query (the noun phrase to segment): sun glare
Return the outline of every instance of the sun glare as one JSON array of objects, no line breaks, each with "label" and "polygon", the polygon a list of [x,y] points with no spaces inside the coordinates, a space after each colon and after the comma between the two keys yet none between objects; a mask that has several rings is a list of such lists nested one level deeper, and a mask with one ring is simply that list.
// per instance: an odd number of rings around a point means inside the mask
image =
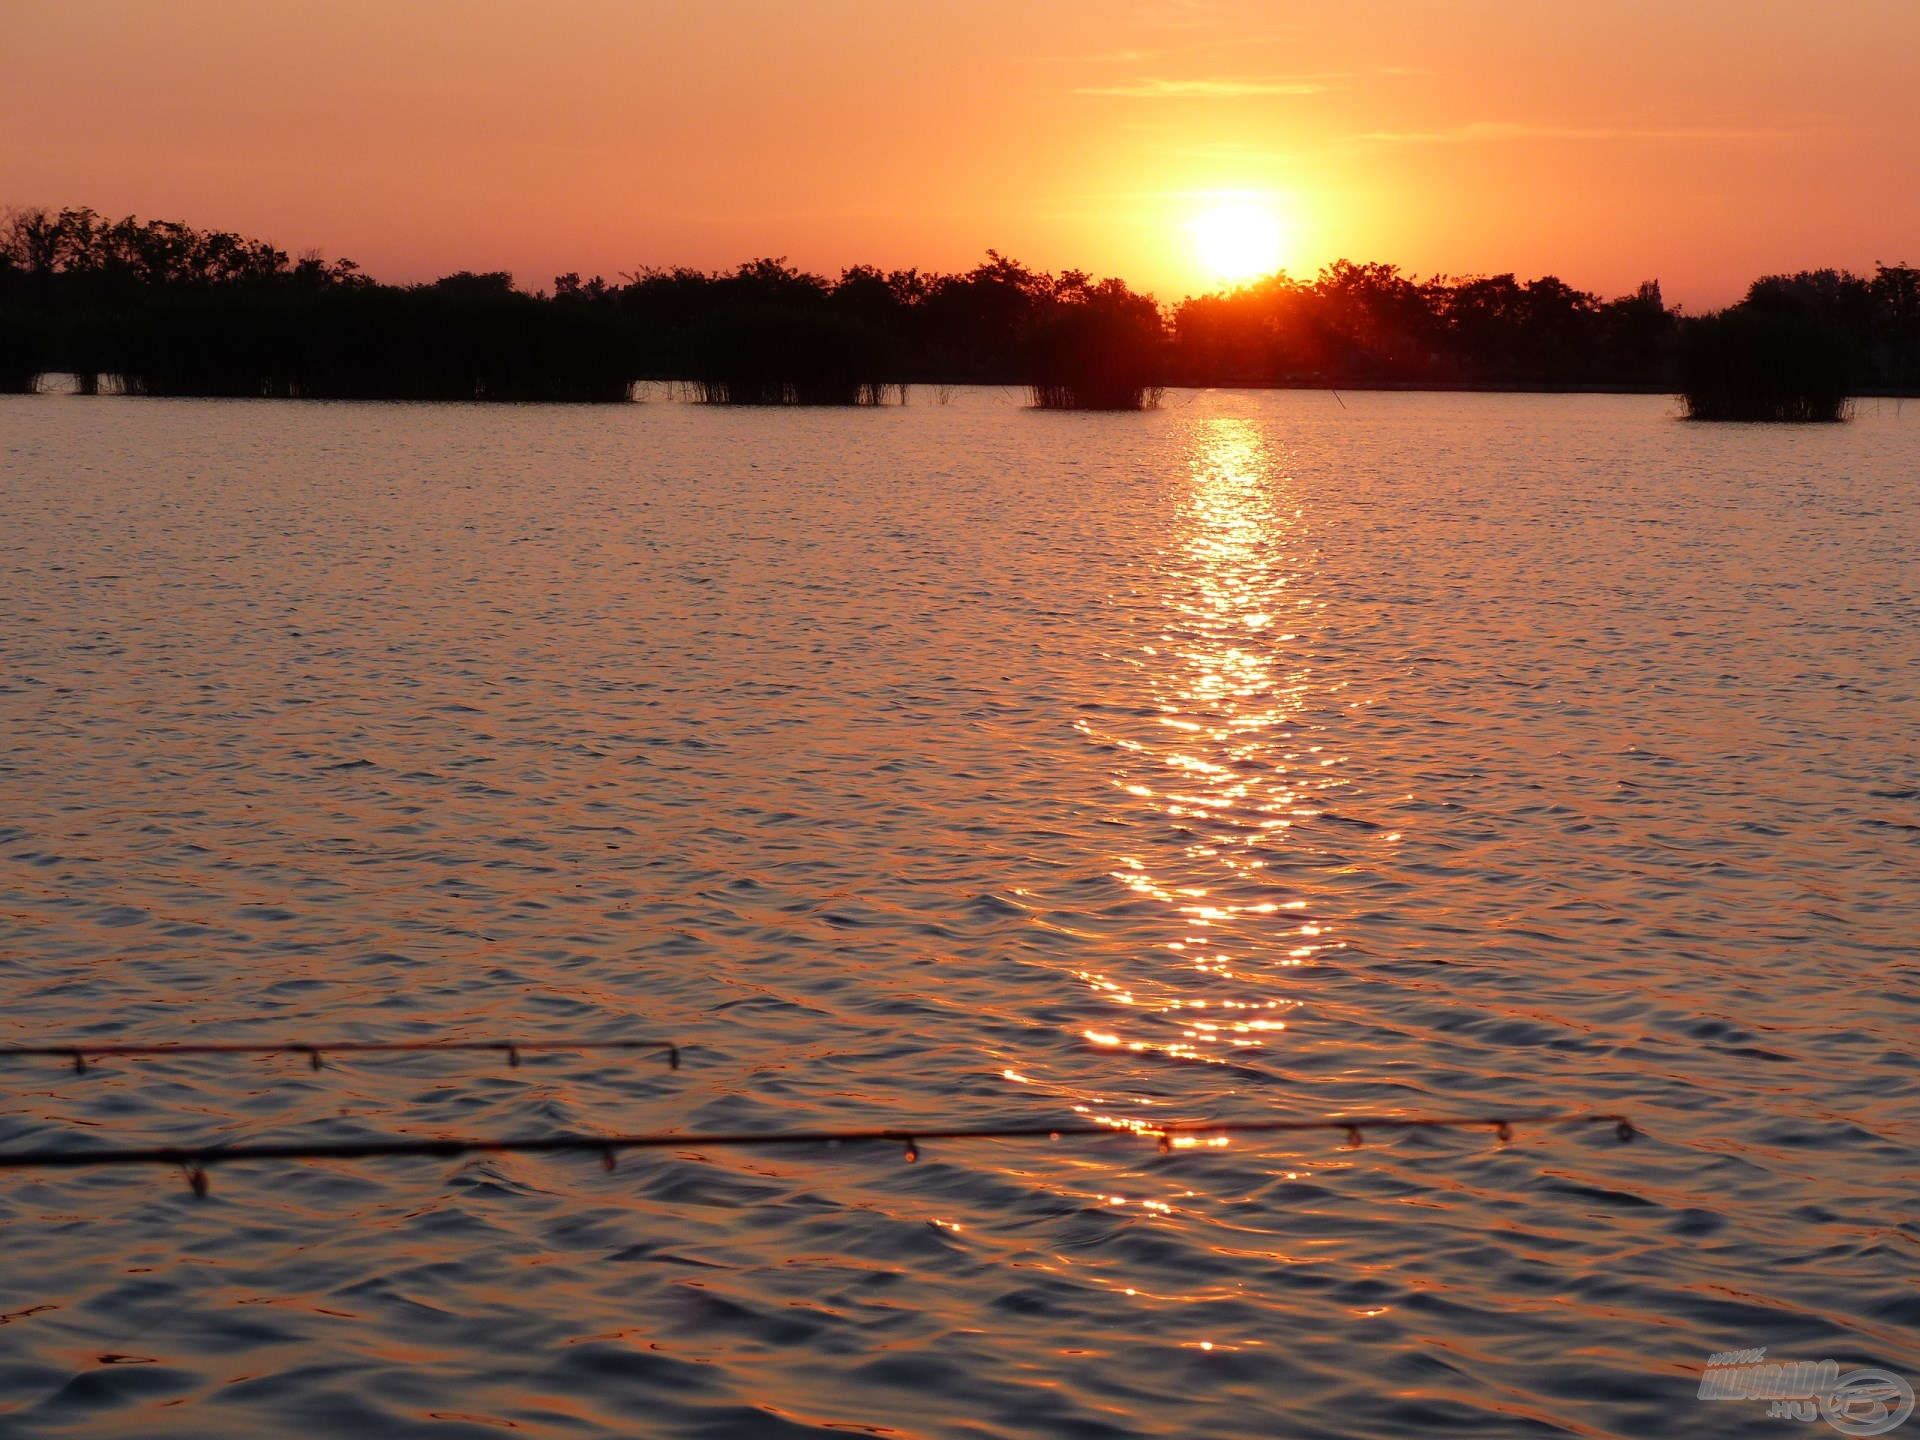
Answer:
[{"label": "sun glare", "polygon": [[1209,278],[1227,282],[1242,282],[1269,274],[1281,267],[1283,234],[1280,220],[1271,206],[1247,197],[1217,203],[1194,217],[1189,225],[1196,256]]}]

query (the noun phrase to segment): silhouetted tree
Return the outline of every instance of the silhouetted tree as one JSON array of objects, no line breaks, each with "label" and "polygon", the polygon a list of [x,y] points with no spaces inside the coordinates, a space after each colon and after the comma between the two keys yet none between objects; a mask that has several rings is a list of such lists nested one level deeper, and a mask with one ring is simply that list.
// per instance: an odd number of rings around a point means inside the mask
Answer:
[{"label": "silhouetted tree", "polygon": [[1600,365],[1599,378],[1609,384],[1645,385],[1650,381],[1660,382],[1670,370],[1678,317],[1665,306],[1658,280],[1643,281],[1634,294],[1603,303],[1597,312]]},{"label": "silhouetted tree", "polygon": [[1880,264],[1869,286],[1872,303],[1872,330],[1868,372],[1882,383],[1907,390],[1920,384],[1920,269],[1903,265],[1891,266]]}]

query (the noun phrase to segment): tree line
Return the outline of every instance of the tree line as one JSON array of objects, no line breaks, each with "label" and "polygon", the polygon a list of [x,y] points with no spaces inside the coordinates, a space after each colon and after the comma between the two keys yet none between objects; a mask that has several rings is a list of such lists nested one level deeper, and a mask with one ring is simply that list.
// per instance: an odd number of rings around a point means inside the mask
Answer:
[{"label": "tree line", "polygon": [[414,286],[375,283],[351,261],[300,257],[228,232],[74,210],[14,210],[0,225],[0,390],[31,390],[46,373],[73,373],[82,388],[160,395],[609,401],[625,398],[640,379],[681,380],[718,403],[881,403],[915,384],[989,383],[1027,386],[1038,405],[1122,409],[1150,402],[1164,384],[1675,390],[1707,372],[1736,389],[1755,348],[1815,349],[1842,393],[1920,386],[1920,270],[1883,264],[1869,277],[1832,269],[1763,278],[1721,316],[1689,317],[1666,304],[1655,281],[1610,300],[1546,276],[1414,277],[1391,265],[1334,262],[1309,280],[1280,275],[1164,308],[1119,280],[1033,270],[996,252],[958,274],[856,266],[831,279],[767,258],[722,271],[648,267],[613,280],[561,274],[548,290],[521,291],[507,274],[462,272]]}]

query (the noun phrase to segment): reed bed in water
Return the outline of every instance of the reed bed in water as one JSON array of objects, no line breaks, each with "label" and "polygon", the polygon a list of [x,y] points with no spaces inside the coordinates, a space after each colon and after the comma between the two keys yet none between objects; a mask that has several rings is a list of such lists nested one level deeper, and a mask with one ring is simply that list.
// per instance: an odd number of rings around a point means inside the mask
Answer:
[{"label": "reed bed in water", "polygon": [[1836,423],[1849,417],[1851,369],[1845,338],[1813,316],[1791,310],[1744,305],[1690,323],[1682,359],[1682,401],[1687,418],[1702,421],[1751,421],[1785,423]]}]

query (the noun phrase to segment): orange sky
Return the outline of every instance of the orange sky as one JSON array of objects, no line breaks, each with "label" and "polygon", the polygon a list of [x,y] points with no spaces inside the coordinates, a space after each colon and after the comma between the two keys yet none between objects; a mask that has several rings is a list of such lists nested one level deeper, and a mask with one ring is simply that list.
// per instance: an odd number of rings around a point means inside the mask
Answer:
[{"label": "orange sky", "polygon": [[509,268],[529,286],[568,268],[614,275],[652,262],[716,266],[767,253],[830,272],[855,261],[960,269],[992,246],[1038,266],[1118,273],[1168,299],[1207,287],[1186,223],[1217,192],[1247,192],[1280,216],[1287,267],[1305,274],[1335,256],[1391,260],[1418,272],[1544,271],[1614,294],[1651,275],[1692,307],[1727,301],[1761,271],[1920,258],[1920,126],[1913,123],[1920,37],[1918,0],[1155,0],[799,1],[341,0],[304,6],[270,0],[90,3],[0,8],[0,203],[69,205],[189,220],[356,258],[381,279],[422,279],[456,268]]}]

